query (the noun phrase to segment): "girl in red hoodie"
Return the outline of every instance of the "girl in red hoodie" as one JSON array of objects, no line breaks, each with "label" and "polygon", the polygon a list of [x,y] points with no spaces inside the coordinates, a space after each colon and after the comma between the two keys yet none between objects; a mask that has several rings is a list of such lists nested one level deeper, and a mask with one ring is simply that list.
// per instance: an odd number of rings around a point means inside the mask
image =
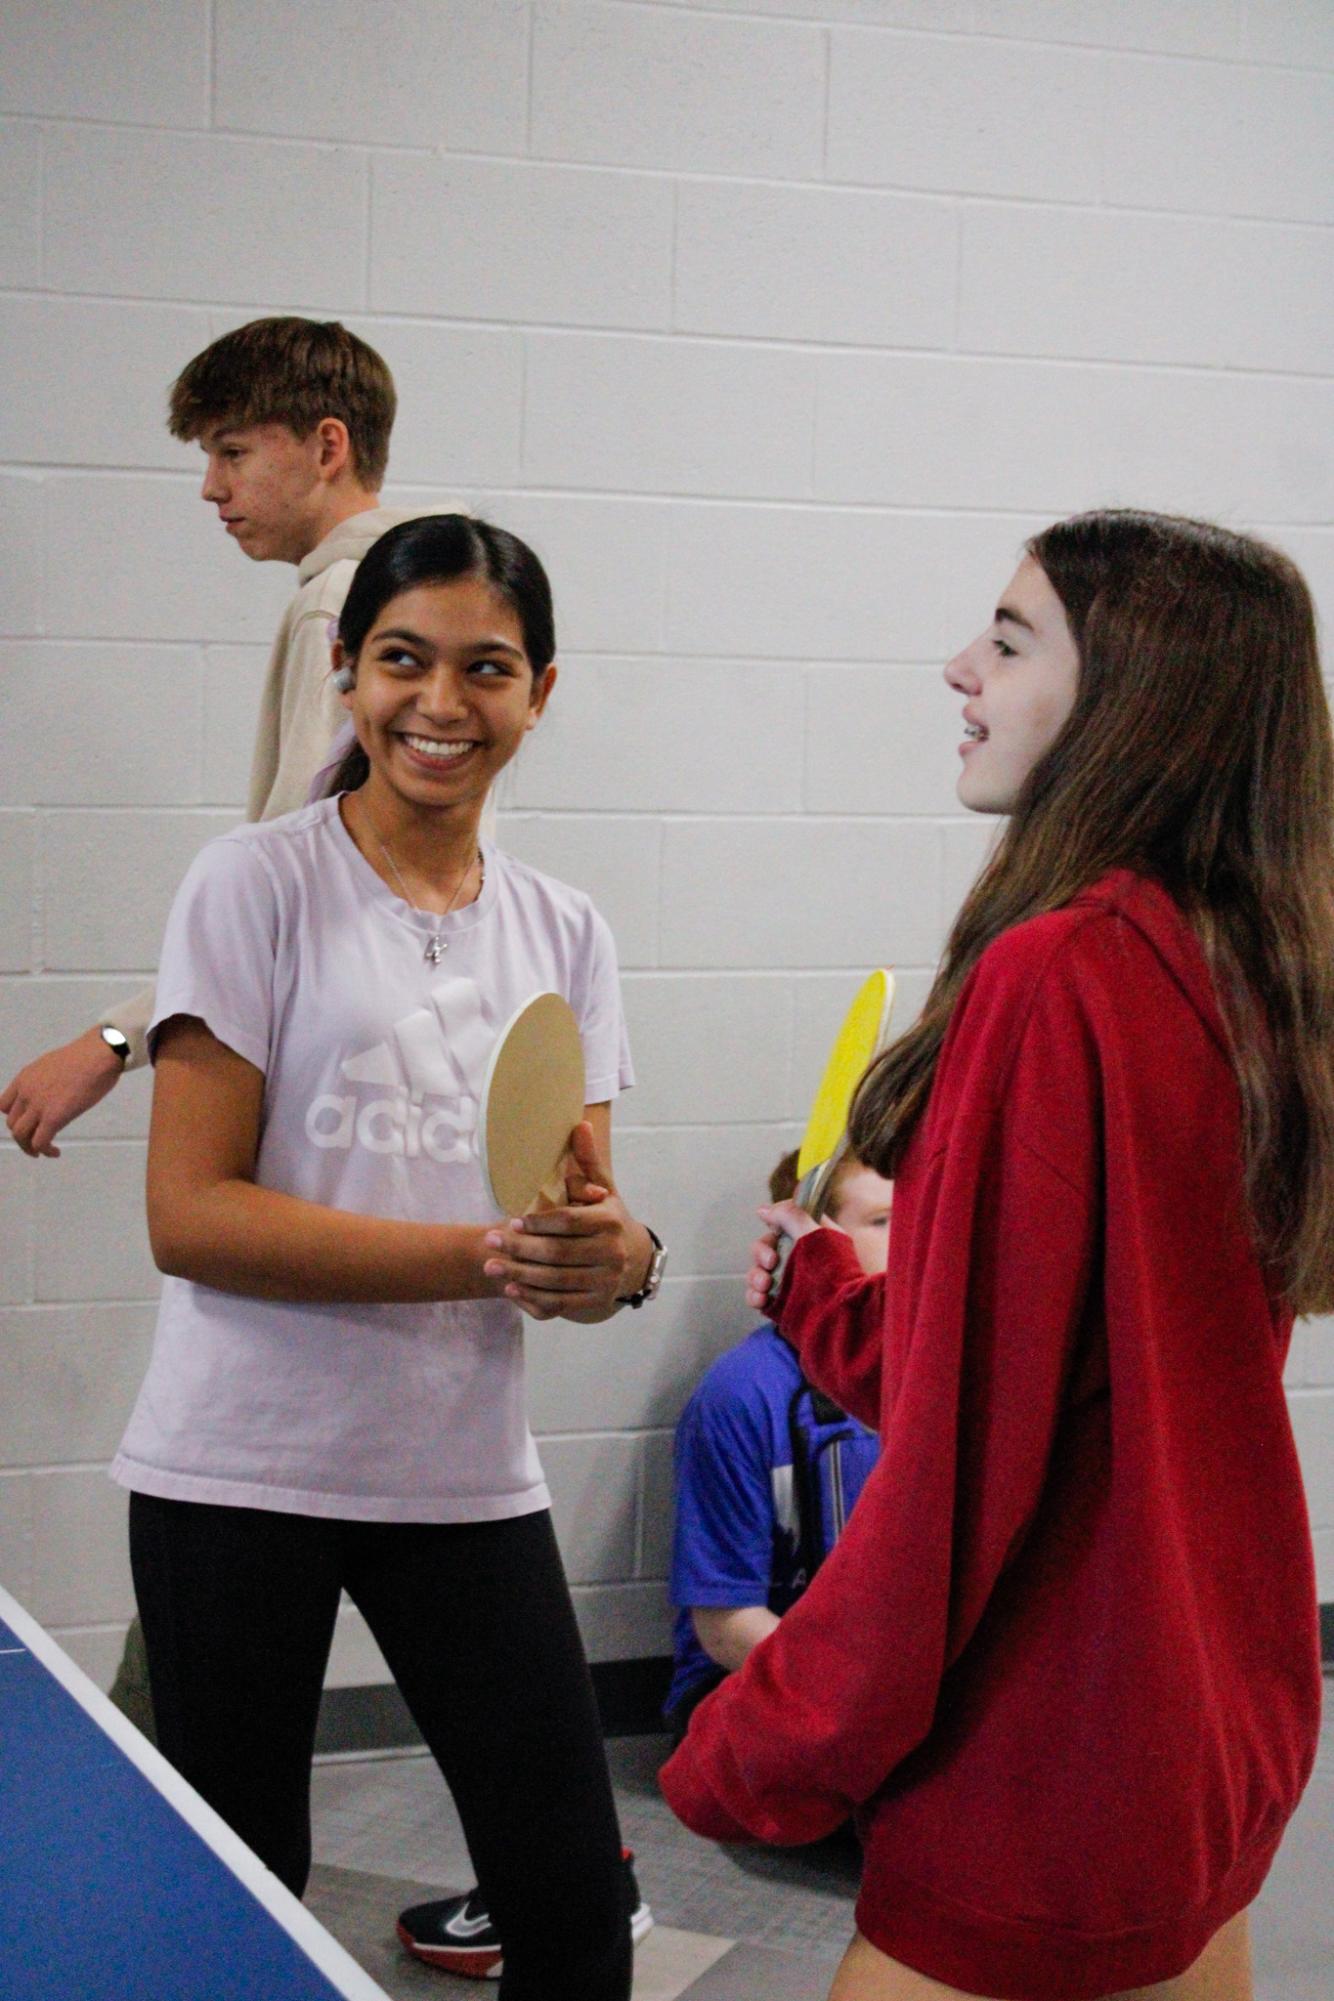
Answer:
[{"label": "girl in red hoodie", "polygon": [[[1334,1308],[1334,759],[1308,592],[1291,563],[1261,543],[1200,523],[1123,511],[1078,516],[1036,536],[985,632],[945,669],[963,702],[962,803],[1010,822],[960,914],[923,1016],[863,1081],[850,1134],[858,1155],[897,1180],[890,1278],[865,1279],[845,1238],[784,1204],[763,1214],[795,1241],[773,1314],[816,1383],[882,1433],[885,1449],[837,1548],[797,1608],[698,1712],[662,1783],[686,1824],[713,1838],[804,1843],[856,1812],[867,1856],[856,1931],[830,2001],[916,2001],[951,1995],[1070,2001],[1147,1991],[1161,2001],[1249,2001],[1245,1910],[1260,1888],[1313,1763],[1320,1711],[1317,1612],[1309,1529],[1281,1378],[1294,1313]],[[772,1232],[758,1245],[750,1299],[763,1303],[775,1261]]]}]

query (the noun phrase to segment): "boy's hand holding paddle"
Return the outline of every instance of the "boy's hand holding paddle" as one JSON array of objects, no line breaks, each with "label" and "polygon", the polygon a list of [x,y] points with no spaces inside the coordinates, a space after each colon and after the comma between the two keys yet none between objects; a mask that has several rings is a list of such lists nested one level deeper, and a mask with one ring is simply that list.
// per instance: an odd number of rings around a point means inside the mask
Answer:
[{"label": "boy's hand holding paddle", "polygon": [[751,1261],[746,1283],[747,1304],[759,1311],[766,1311],[781,1255],[780,1239],[794,1240],[820,1226],[840,1166],[847,1157],[847,1122],[855,1092],[870,1062],[887,1046],[895,996],[894,974],[886,969],[878,969],[866,979],[850,1006],[829,1055],[821,1081],[812,1103],[798,1156],[796,1200],[772,1204],[757,1211],[767,1228],[751,1247]]},{"label": "boy's hand holding paddle", "polygon": [[780,1241],[783,1236],[793,1241],[815,1229],[837,1226],[816,1221],[793,1200],[760,1207],[758,1214],[766,1226],[765,1231],[752,1243],[746,1285],[746,1303],[756,1311],[766,1312],[780,1260]]}]

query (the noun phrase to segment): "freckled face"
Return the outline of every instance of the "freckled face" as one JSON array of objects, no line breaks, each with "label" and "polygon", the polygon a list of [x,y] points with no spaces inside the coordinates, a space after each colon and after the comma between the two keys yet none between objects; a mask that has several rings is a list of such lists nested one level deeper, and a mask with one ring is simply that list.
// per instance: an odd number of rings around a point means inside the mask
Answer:
[{"label": "freckled face", "polygon": [[[454,806],[482,800],[496,775],[515,755],[527,731],[537,722],[555,679],[554,665],[535,675],[527,656],[519,616],[483,579],[469,576],[407,590],[385,604],[358,652],[354,687],[342,696],[371,765],[371,786],[413,806]],[[342,648],[334,646],[335,666],[343,664]]]},{"label": "freckled face", "polygon": [[892,1183],[865,1166],[842,1175],[837,1187],[835,1203],[830,1211],[830,1220],[849,1235],[863,1272],[872,1276],[885,1270],[888,1257]]},{"label": "freckled face", "polygon": [[319,474],[321,446],[318,430],[303,440],[280,422],[241,427],[221,425],[207,429],[200,441],[206,456],[206,468],[200,496],[215,507],[228,534],[252,560],[300,562],[325,532],[322,510],[326,490]]},{"label": "freckled face", "polygon": [[945,678],[950,687],[965,697],[963,712],[966,736],[959,750],[964,763],[957,784],[960,803],[979,813],[1009,813],[1031,771],[1053,743],[1073,710],[1079,675],[1078,654],[1062,604],[1037,561],[1026,557],[1008,586],[988,628],[946,665]]}]

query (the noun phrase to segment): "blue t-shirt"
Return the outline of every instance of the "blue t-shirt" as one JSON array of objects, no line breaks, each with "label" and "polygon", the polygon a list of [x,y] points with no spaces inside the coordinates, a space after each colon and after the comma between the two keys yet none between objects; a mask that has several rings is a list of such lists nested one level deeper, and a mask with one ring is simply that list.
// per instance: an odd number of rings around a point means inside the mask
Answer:
[{"label": "blue t-shirt", "polygon": [[[877,1435],[815,1396],[804,1383],[796,1352],[771,1323],[763,1323],[709,1368],[686,1405],[675,1435],[676,1519],[670,1594],[677,1611],[674,1629],[675,1666],[666,1706],[671,1712],[696,1683],[718,1670],[695,1636],[689,1608],[765,1605],[780,1616],[798,1599],[808,1580],[802,1554],[799,1519],[801,1491],[812,1491],[820,1554],[832,1547],[879,1454]],[[814,1476],[808,1484],[793,1464],[793,1426],[800,1433],[798,1450]]]}]

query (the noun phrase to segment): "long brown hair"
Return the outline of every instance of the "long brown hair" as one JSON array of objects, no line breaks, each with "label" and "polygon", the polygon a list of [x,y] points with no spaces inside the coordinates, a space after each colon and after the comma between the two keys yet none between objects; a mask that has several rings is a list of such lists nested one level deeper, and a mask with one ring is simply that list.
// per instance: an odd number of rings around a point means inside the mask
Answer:
[{"label": "long brown hair", "polygon": [[1201,522],[1128,510],[1091,512],[1056,524],[1026,544],[1063,604],[1081,662],[1076,704],[1056,741],[1028,775],[999,845],[963,904],[921,1018],[869,1071],[855,1101],[849,1136],[857,1154],[891,1177],[929,1095],[941,1046],[959,991],[986,947],[1008,927],[1065,904],[1112,868],[1126,866],[1159,881],[1183,909],[1202,943],[1230,1041],[1242,1099],[1245,1184],[1259,1248],[1281,1290],[1299,1312],[1334,1309],[1334,755],[1309,591],[1293,563],[1261,541]]}]

